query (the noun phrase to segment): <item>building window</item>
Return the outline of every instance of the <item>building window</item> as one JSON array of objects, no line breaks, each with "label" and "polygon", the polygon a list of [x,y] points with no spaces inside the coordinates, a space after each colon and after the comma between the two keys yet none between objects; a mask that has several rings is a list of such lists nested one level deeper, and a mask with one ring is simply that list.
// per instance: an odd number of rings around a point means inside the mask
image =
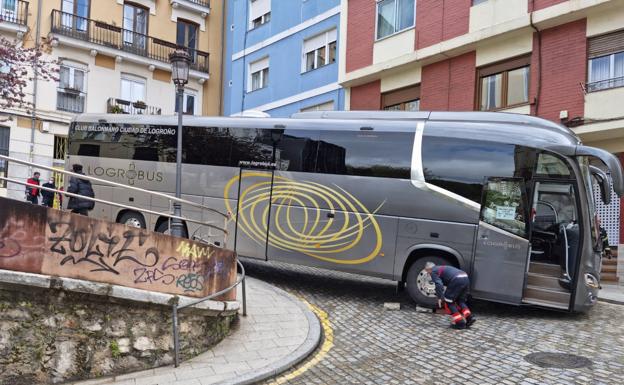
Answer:
[{"label": "building window", "polygon": [[[187,115],[195,115],[197,108],[197,92],[192,90],[185,89],[183,97],[183,113]],[[176,97],[175,108],[175,112],[178,112],[179,103]]]},{"label": "building window", "polygon": [[145,103],[146,97],[146,80],[143,78],[128,74],[121,74],[120,93],[120,97],[123,102],[119,104],[124,113],[132,114],[133,113],[141,113],[148,107]]},{"label": "building window", "polygon": [[[0,155],[8,156],[9,154],[10,128],[9,127],[0,126]],[[8,168],[8,161],[0,159],[0,176],[6,177]],[[0,179],[0,188],[6,188],[6,181]]]},{"label": "building window", "polygon": [[481,68],[477,71],[479,80],[478,90],[479,109],[484,111],[502,109],[529,103],[529,95],[530,55],[505,62]]},{"label": "building window", "polygon": [[57,110],[78,113],[84,112],[85,101],[86,97],[86,68],[80,64],[64,61],[59,67],[59,86],[57,92]]},{"label": "building window", "polygon": [[79,32],[87,32],[87,19],[89,15],[90,0],[62,0],[61,9],[63,13],[62,18],[62,26]]},{"label": "building window", "polygon": [[132,51],[143,51],[146,49],[148,21],[148,14],[149,10],[145,8],[131,4],[125,2],[123,13],[123,40],[125,49],[129,49]]},{"label": "building window", "polygon": [[380,39],[398,32],[414,27],[415,23],[415,0],[382,0],[377,2],[377,39]]},{"label": "building window", "polygon": [[382,109],[390,111],[419,111],[420,99],[420,86],[416,85],[388,92],[382,94]]},{"label": "building window", "polygon": [[250,64],[249,66],[248,91],[249,92],[253,91],[267,87],[269,78],[269,59],[270,58],[266,57]]},{"label": "building window", "polygon": [[483,3],[487,2],[489,0],[472,0],[472,6],[473,6]]},{"label": "building window", "polygon": [[300,112],[304,112],[323,111],[333,111],[334,109],[334,101],[330,101],[314,105],[307,107],[301,109]]},{"label": "building window", "polygon": [[326,65],[331,64],[336,62],[336,51],[337,47],[336,43],[337,37],[337,33],[336,29],[333,29],[324,33],[305,40],[303,46],[304,56],[302,72],[307,72]]},{"label": "building window", "polygon": [[249,25],[249,29],[253,29],[265,24],[269,22],[271,18],[271,0],[250,0],[250,9],[249,13],[250,17]]},{"label": "building window", "polygon": [[587,91],[590,92],[606,89],[624,86],[624,30],[588,39],[588,54],[589,58],[588,69],[588,78]]},{"label": "building window", "polygon": [[182,20],[177,20],[177,29],[176,44],[183,47],[187,48],[192,56],[197,47],[197,40],[198,26],[197,24]]}]

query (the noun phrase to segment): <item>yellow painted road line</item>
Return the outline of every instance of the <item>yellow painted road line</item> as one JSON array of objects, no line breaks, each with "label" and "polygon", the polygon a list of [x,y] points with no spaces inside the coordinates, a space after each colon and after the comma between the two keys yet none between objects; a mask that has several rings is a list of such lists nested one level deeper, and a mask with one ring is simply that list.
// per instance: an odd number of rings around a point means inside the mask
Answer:
[{"label": "yellow painted road line", "polygon": [[327,313],[304,299],[300,298],[318,317],[324,334],[324,339],[320,348],[316,354],[304,364],[295,370],[291,372],[278,377],[272,381],[269,385],[283,384],[301,375],[313,367],[325,358],[325,357],[332,348],[334,344],[333,341],[333,331]]}]

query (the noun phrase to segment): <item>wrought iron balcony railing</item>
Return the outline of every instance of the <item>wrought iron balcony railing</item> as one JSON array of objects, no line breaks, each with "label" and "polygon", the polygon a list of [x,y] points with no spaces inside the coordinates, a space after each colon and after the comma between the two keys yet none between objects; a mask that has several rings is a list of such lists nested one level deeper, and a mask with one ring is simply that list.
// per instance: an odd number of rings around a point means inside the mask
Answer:
[{"label": "wrought iron balcony railing", "polygon": [[132,102],[125,100],[117,98],[109,98],[107,102],[107,113],[132,114],[159,115],[161,114],[161,108],[147,105],[141,102]]},{"label": "wrought iron balcony railing", "polygon": [[51,32],[76,39],[134,54],[147,58],[163,62],[169,63],[169,55],[177,49],[185,49],[191,57],[191,69],[203,72],[209,72],[209,53],[182,46],[150,36],[121,28],[117,26],[67,13],[57,10],[53,10]]},{"label": "wrought iron balcony railing", "polygon": [[28,19],[28,7],[29,3],[27,1],[19,0],[15,0],[11,1],[1,1],[3,6],[0,9],[0,21],[5,21],[26,26]]},{"label": "wrought iron balcony railing", "polygon": [[210,1],[208,0],[186,0],[192,3],[198,4],[198,5],[209,8],[210,6]]},{"label": "wrought iron balcony railing", "polygon": [[613,88],[624,87],[624,75],[623,77],[619,77],[592,82],[586,84],[586,92],[593,92]]}]

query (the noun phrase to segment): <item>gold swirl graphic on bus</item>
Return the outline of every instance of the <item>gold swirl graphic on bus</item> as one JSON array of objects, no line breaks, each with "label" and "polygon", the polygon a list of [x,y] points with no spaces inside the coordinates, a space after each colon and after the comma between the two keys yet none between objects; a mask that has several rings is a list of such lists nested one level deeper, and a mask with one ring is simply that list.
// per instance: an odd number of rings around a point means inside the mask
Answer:
[{"label": "gold swirl graphic on bus", "polygon": [[[263,244],[266,239],[270,205],[267,204],[270,198],[275,208],[270,219],[273,224],[269,232],[269,244],[281,250],[299,252],[323,261],[339,264],[360,264],[368,262],[381,255],[382,239],[381,229],[374,216],[383,203],[371,213],[357,198],[339,186],[329,187],[315,182],[294,180],[275,175],[271,196],[271,174],[264,172],[244,172],[240,195],[240,211],[237,218],[239,229],[256,242]],[[237,195],[239,177],[235,176],[227,184],[224,191],[226,207],[229,212],[236,213],[237,207],[232,207]],[[361,257],[352,259],[336,258],[335,256],[347,253],[359,244],[364,238],[370,246],[369,250],[355,249]],[[329,217],[323,214],[322,208],[329,210],[336,217]]]}]

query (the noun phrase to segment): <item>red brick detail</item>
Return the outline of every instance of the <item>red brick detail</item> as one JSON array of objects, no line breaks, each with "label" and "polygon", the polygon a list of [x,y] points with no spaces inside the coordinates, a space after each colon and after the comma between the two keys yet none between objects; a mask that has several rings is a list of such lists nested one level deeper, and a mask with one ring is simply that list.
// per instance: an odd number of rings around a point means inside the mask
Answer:
[{"label": "red brick detail", "polygon": [[470,52],[459,56],[423,67],[422,71],[421,92],[421,102],[420,106],[421,110],[442,111],[450,110],[453,111],[470,111],[474,109],[476,65],[476,57],[475,52]]},{"label": "red brick detail", "polygon": [[346,72],[351,72],[364,67],[371,65],[373,61],[373,46],[375,38],[376,2],[372,0],[349,0],[348,4],[346,60]]},{"label": "red brick detail", "polygon": [[468,33],[469,29],[469,20],[471,0],[417,0],[416,27],[416,35],[415,48],[419,49]]},{"label": "red brick detail", "polygon": [[528,0],[528,8],[529,12],[536,11],[564,2],[569,0]]},{"label": "red brick detail", "polygon": [[381,80],[377,80],[372,82],[358,86],[351,87],[350,106],[350,110],[381,110]]},{"label": "red brick detail", "polygon": [[[541,89],[537,109],[537,115],[559,123],[559,112],[566,109],[570,119],[584,115],[584,96],[580,84],[586,79],[587,56],[586,19],[576,21],[541,31]],[[538,63],[538,37],[534,33],[534,42],[531,63],[531,101],[537,96],[538,73],[540,69]],[[532,114],[535,114],[536,104],[532,104]]]}]

